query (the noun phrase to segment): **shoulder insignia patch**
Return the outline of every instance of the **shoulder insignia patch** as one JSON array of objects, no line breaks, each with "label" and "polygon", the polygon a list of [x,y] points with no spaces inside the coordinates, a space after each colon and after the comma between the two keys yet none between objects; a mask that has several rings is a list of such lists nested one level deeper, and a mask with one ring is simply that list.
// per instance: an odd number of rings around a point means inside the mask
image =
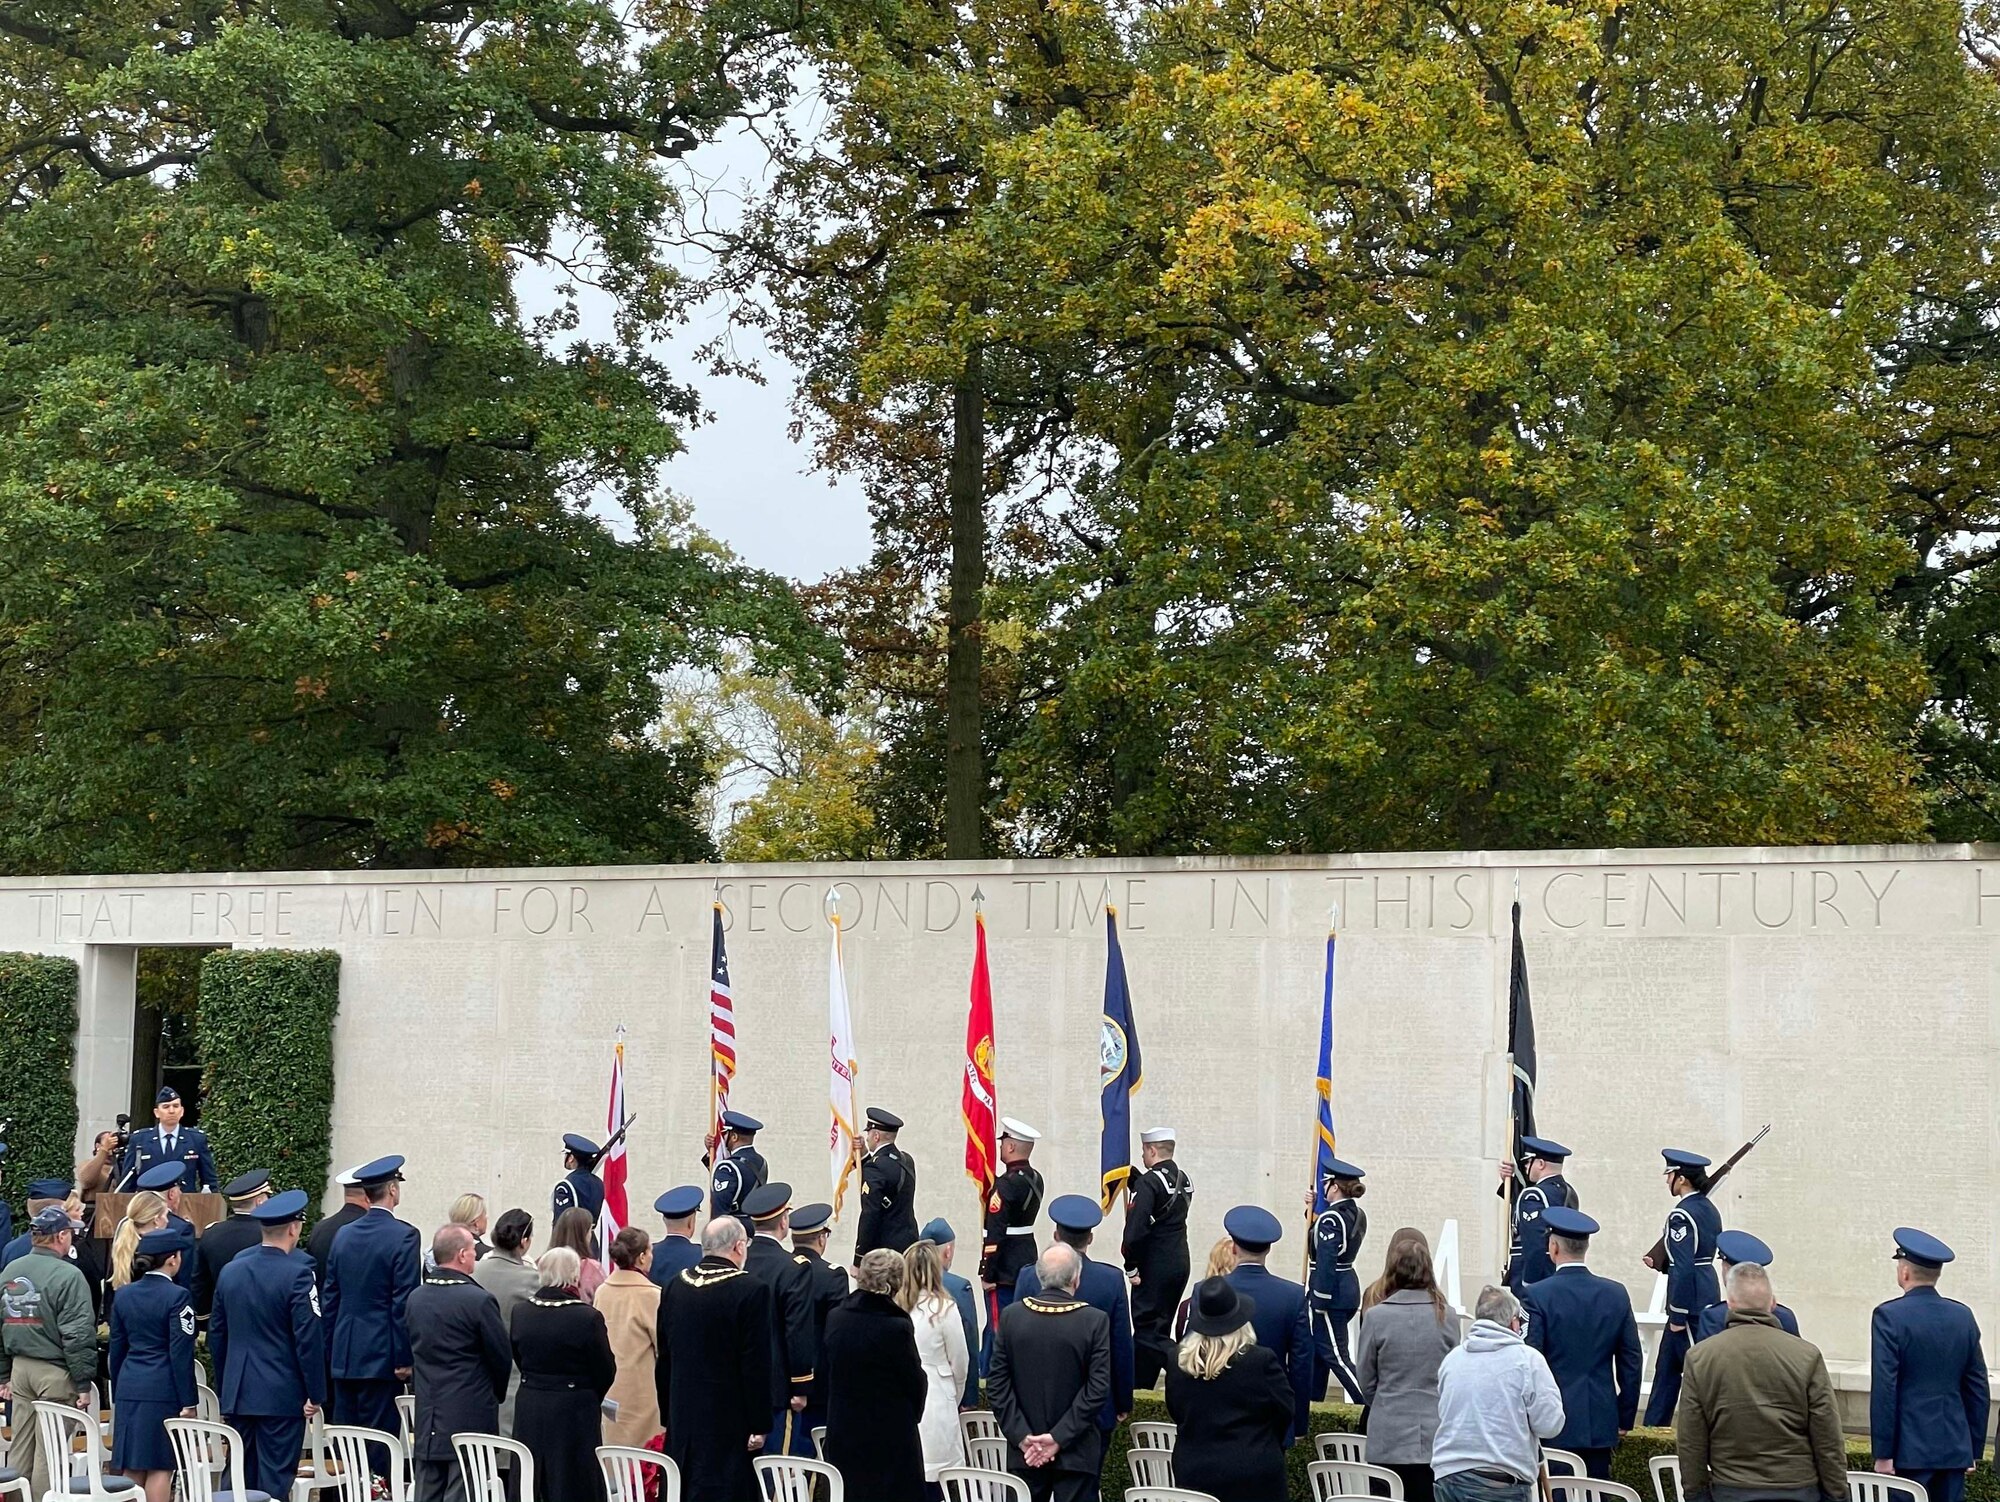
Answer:
[{"label": "shoulder insignia patch", "polygon": [[179,1312],[179,1325],[183,1334],[192,1337],[195,1333],[195,1315],[191,1306],[184,1305]]},{"label": "shoulder insignia patch", "polygon": [[310,1306],[315,1317],[322,1317],[322,1313],[317,1285],[313,1283],[308,1289]]},{"label": "shoulder insignia patch", "polygon": [[1003,1200],[997,1190],[990,1195],[987,1207],[989,1213],[999,1213],[1003,1207]]}]

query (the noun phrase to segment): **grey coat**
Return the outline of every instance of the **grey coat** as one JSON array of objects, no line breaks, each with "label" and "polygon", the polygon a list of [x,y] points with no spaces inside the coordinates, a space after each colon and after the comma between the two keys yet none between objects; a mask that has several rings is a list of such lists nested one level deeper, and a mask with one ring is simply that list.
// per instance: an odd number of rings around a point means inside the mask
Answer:
[{"label": "grey coat", "polygon": [[1438,1370],[1445,1355],[1460,1342],[1459,1316],[1448,1311],[1441,1323],[1429,1293],[1401,1289],[1363,1314],[1355,1360],[1364,1402],[1368,1405],[1367,1458],[1372,1465],[1428,1464],[1438,1421]]},{"label": "grey coat", "polygon": [[[539,1273],[533,1265],[514,1256],[496,1250],[476,1262],[472,1276],[474,1281],[495,1297],[503,1329],[511,1331],[513,1312],[517,1306],[537,1291],[540,1285]],[[498,1433],[511,1436],[513,1432],[514,1408],[519,1385],[519,1368],[515,1366],[500,1406]]]}]

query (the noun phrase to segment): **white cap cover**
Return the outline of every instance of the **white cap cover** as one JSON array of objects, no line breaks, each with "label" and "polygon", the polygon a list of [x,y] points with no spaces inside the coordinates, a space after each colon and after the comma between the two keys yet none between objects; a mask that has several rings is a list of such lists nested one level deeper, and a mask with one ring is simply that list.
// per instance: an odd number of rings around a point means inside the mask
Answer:
[{"label": "white cap cover", "polygon": [[1041,1135],[1038,1131],[1016,1119],[1003,1117],[1000,1122],[1001,1132],[1003,1136],[1026,1142],[1037,1142]]},{"label": "white cap cover", "polygon": [[1175,1129],[1168,1127],[1156,1127],[1143,1130],[1140,1135],[1142,1144],[1150,1145],[1178,1141]]},{"label": "white cap cover", "polygon": [[357,1180],[357,1175],[360,1164],[340,1172],[336,1177],[336,1184],[343,1188],[355,1187]]}]

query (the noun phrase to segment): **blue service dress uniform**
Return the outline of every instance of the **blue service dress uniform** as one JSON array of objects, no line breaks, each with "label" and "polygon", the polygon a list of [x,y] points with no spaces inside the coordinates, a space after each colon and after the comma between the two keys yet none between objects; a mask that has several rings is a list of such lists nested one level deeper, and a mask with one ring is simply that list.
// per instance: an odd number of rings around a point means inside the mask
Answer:
[{"label": "blue service dress uniform", "polygon": [[1932,1502],[1961,1502],[1967,1468],[1975,1465],[1984,1448],[1989,1403],[1988,1376],[1977,1320],[1968,1306],[1940,1295],[1934,1286],[1917,1285],[1875,1309],[1872,1322],[1870,1420],[1873,1456],[1893,1461],[1897,1476],[1923,1484]]},{"label": "blue service dress uniform", "polygon": [[1544,1212],[1550,1207],[1579,1208],[1576,1192],[1559,1173],[1523,1187],[1513,1206],[1510,1258],[1504,1282],[1517,1296],[1527,1285],[1547,1279],[1555,1269],[1547,1250],[1547,1232],[1541,1223]]},{"label": "blue service dress uniform", "polygon": [[1257,1343],[1277,1353],[1285,1369],[1296,1401],[1293,1422],[1284,1440],[1288,1448],[1299,1434],[1307,1433],[1315,1351],[1307,1313],[1307,1292],[1302,1286],[1273,1274],[1260,1263],[1242,1262],[1226,1277],[1233,1289],[1252,1302],[1251,1321]]},{"label": "blue service dress uniform", "polygon": [[192,1293],[195,1285],[200,1256],[197,1232],[191,1221],[172,1211],[167,1211],[168,1227],[181,1233],[188,1245],[188,1250],[182,1255],[179,1269],[172,1281]]},{"label": "blue service dress uniform", "polygon": [[329,1333],[335,1422],[399,1432],[395,1401],[404,1380],[396,1374],[414,1364],[406,1321],[407,1300],[421,1279],[420,1233],[378,1204],[343,1230],[331,1249],[325,1274],[323,1306]]},{"label": "blue service dress uniform", "polygon": [[1362,1390],[1349,1348],[1349,1328],[1360,1308],[1360,1285],[1354,1266],[1367,1231],[1367,1216],[1356,1200],[1335,1198],[1315,1221],[1313,1232],[1313,1262],[1310,1292],[1311,1317],[1316,1359],[1322,1368],[1336,1377],[1350,1402],[1362,1402]]},{"label": "blue service dress uniform", "polygon": [[[728,1216],[743,1218],[742,1204],[745,1198],[768,1181],[768,1165],[752,1145],[746,1143],[736,1148],[717,1164],[712,1177],[711,1194],[711,1217]],[[746,1230],[750,1224],[744,1219]]]},{"label": "blue service dress uniform", "polygon": [[[1132,1413],[1135,1375],[1135,1350],[1126,1279],[1119,1268],[1081,1254],[1083,1265],[1076,1297],[1108,1316],[1111,1353],[1111,1379],[1106,1401],[1100,1410],[1099,1426],[1108,1437],[1120,1416]],[[1043,1293],[1033,1264],[1019,1274],[1013,1293],[1016,1300]]]},{"label": "blue service dress uniform", "polygon": [[279,1499],[290,1497],[306,1435],[305,1404],[326,1405],[325,1331],[310,1257],[262,1243],[237,1255],[219,1274],[209,1326],[209,1349],[217,1380],[218,1403],[226,1420],[242,1434],[246,1449],[246,1484]]},{"label": "blue service dress uniform", "polygon": [[555,1185],[552,1198],[553,1217],[559,1217],[569,1209],[581,1208],[588,1212],[594,1225],[599,1221],[605,1197],[604,1184],[596,1173],[579,1167],[571,1171]]},{"label": "blue service dress uniform", "polygon": [[1557,1267],[1549,1278],[1528,1286],[1521,1298],[1528,1317],[1527,1342],[1546,1359],[1563,1399],[1565,1424],[1555,1443],[1582,1456],[1590,1478],[1610,1479],[1610,1456],[1621,1432],[1633,1427],[1637,1412],[1644,1356],[1629,1293],[1621,1282],[1599,1276],[1578,1262]]},{"label": "blue service dress uniform", "polygon": [[649,1274],[650,1280],[664,1290],[679,1273],[695,1266],[701,1259],[699,1245],[687,1237],[669,1234],[655,1240],[653,1244],[653,1257]]},{"label": "blue service dress uniform", "polygon": [[[1717,1301],[1703,1308],[1691,1327],[1692,1342],[1697,1343],[1722,1332],[1726,1325],[1728,1310],[1726,1301]],[[1786,1306],[1776,1303],[1773,1312],[1780,1325],[1786,1332],[1796,1336],[1800,1334],[1796,1315]]]},{"label": "blue service dress uniform", "polygon": [[980,1375],[976,1355],[980,1345],[973,1286],[968,1279],[946,1270],[942,1275],[943,1287],[953,1300],[960,1316],[968,1353],[973,1357],[968,1362],[966,1384],[960,1406],[968,1409],[979,1407]]},{"label": "blue service dress uniform", "polygon": [[162,1273],[150,1272],[118,1291],[111,1313],[108,1361],[114,1416],[111,1468],[117,1471],[174,1471],[177,1463],[163,1422],[196,1405],[195,1354],[195,1317],[189,1291]]},{"label": "blue service dress uniform", "polygon": [[1691,1327],[1698,1313],[1720,1297],[1720,1285],[1715,1265],[1716,1241],[1722,1230],[1721,1216],[1705,1193],[1688,1193],[1668,1213],[1663,1237],[1667,1255],[1667,1326],[1660,1338],[1645,1421],[1648,1426],[1671,1427],[1680,1392],[1682,1367],[1691,1342]]},{"label": "blue service dress uniform", "polygon": [[135,1179],[149,1168],[168,1161],[180,1161],[184,1166],[181,1187],[186,1192],[214,1191],[220,1184],[207,1138],[200,1129],[183,1125],[174,1130],[171,1144],[164,1141],[162,1129],[156,1126],[133,1131],[122,1160],[119,1182]]}]

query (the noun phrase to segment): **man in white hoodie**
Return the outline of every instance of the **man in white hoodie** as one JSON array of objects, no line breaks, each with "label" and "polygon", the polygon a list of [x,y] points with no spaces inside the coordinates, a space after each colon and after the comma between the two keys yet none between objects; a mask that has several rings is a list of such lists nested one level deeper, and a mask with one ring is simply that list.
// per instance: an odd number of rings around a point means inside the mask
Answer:
[{"label": "man in white hoodie", "polygon": [[1543,1356],[1524,1342],[1522,1305],[1507,1288],[1483,1288],[1475,1307],[1475,1321],[1462,1344],[1445,1356],[1439,1371],[1439,1417],[1431,1464],[1438,1502],[1531,1502],[1540,1465],[1539,1442],[1561,1433],[1565,1415],[1560,1390]]}]

